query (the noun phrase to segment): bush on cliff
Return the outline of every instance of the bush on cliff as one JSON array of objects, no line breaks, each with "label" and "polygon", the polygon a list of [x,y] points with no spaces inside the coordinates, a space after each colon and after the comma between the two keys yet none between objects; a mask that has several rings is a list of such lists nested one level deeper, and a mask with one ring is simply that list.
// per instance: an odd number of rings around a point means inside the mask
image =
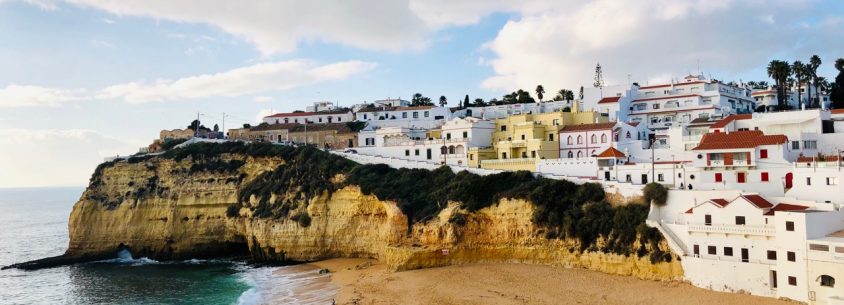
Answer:
[{"label": "bush on cliff", "polygon": [[646,203],[652,203],[658,206],[664,206],[666,203],[668,195],[668,190],[664,185],[657,183],[651,182],[646,185],[643,189],[643,197]]}]

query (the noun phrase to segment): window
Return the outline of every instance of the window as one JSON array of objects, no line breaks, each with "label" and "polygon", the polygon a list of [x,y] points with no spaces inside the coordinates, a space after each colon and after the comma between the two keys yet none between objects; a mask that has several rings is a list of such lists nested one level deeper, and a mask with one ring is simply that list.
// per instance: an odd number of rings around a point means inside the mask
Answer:
[{"label": "window", "polygon": [[468,133],[467,131],[463,131],[462,133],[462,137],[464,138],[468,138]]},{"label": "window", "polygon": [[715,173],[715,182],[722,182],[723,180],[723,178],[722,173]]},{"label": "window", "polygon": [[405,150],[405,156],[410,156],[410,151],[409,150]]},{"label": "window", "polygon": [[792,141],[792,149],[798,150],[800,146],[799,145],[799,141]]},{"label": "window", "polygon": [[837,185],[837,178],[835,177],[827,177],[826,180],[826,184],[829,185]]},{"label": "window", "polygon": [[567,144],[569,145],[573,144],[573,141],[571,136],[568,136],[567,139]]},{"label": "window", "polygon": [[762,182],[768,182],[769,180],[769,173],[767,172],[761,172],[761,176],[760,178]]},{"label": "window", "polygon": [[413,117],[415,119],[419,117],[418,112],[413,112],[412,118]]},{"label": "window", "polygon": [[829,247],[828,245],[818,244],[810,244],[809,247],[809,249],[814,251],[829,252]]},{"label": "window", "polygon": [[746,225],[746,221],[745,216],[737,216],[736,215],[735,220],[736,225]]},{"label": "window", "polygon": [[552,124],[555,126],[559,126],[560,124],[560,123],[559,119],[553,119]]},{"label": "window", "polygon": [[746,181],[746,173],[742,172],[738,172],[737,174],[736,172],[737,178],[737,183],[745,183]]},{"label": "window", "polygon": [[626,134],[626,138],[629,139],[631,138],[631,133],[628,131]]},{"label": "window", "polygon": [[796,260],[796,253],[791,251],[788,251],[787,254],[787,260],[791,262],[795,262]]},{"label": "window", "polygon": [[733,256],[733,248],[731,247],[724,247],[724,256]]},{"label": "window", "polygon": [[828,287],[834,287],[835,283],[835,279],[832,277],[828,275],[821,275],[820,278],[820,282],[821,286]]},{"label": "window", "polygon": [[424,111],[423,116],[426,118],[428,118],[430,115],[429,111]]},{"label": "window", "polygon": [[500,131],[507,131],[506,125],[502,125],[500,128]]},{"label": "window", "polygon": [[663,174],[658,174],[657,178],[658,176],[657,180],[661,182],[664,181],[664,177]]},{"label": "window", "polygon": [[549,141],[554,141],[554,134],[552,133],[553,134],[549,134]]},{"label": "window", "polygon": [[507,154],[506,152],[502,152],[502,159],[507,159]]},{"label": "window", "polygon": [[536,158],[536,151],[531,151],[531,156],[532,158]]},{"label": "window", "polygon": [[606,143],[607,141],[607,135],[605,134],[604,133],[601,137],[601,143]]},{"label": "window", "polygon": [[817,149],[817,141],[813,140],[807,140],[803,141],[803,149]]},{"label": "window", "polygon": [[786,231],[791,231],[791,232],[795,231],[794,226],[794,222],[792,221],[786,221]]},{"label": "window", "polygon": [[629,173],[628,175],[627,173],[625,181],[628,182],[632,182],[632,177]]},{"label": "window", "polygon": [[416,149],[414,153],[417,157],[418,156],[420,155],[420,150],[418,149]]},{"label": "window", "polygon": [[363,117],[365,120],[369,118],[368,117],[367,114],[364,114]]},{"label": "window", "polygon": [[577,144],[582,144],[583,142],[582,136],[578,136],[577,139]]},{"label": "window", "polygon": [[660,105],[658,104],[653,104],[652,107],[652,109],[660,109]]},{"label": "window", "polygon": [[788,279],[788,284],[792,286],[797,286],[797,281],[796,277],[792,276],[789,276]]},{"label": "window", "polygon": [[717,250],[716,246],[708,246],[707,249],[707,253],[710,255],[717,255]]},{"label": "window", "polygon": [[407,112],[402,112],[402,118],[407,118],[408,116],[407,117]]},{"label": "window", "polygon": [[521,136],[520,134],[521,140],[525,140],[525,134],[521,134]]},{"label": "window", "polygon": [[704,224],[708,226],[711,226],[712,224],[712,216],[708,214],[706,215],[704,215],[704,220],[705,218]]},{"label": "window", "polygon": [[583,152],[579,151],[577,153],[577,158],[582,158],[582,153]]},{"label": "window", "polygon": [[699,256],[699,245],[694,245],[693,248],[693,253],[695,256]]},{"label": "window", "polygon": [[321,124],[322,120],[322,117],[319,117],[318,119],[318,123],[319,121]]},{"label": "window", "polygon": [[807,177],[806,180],[806,184],[807,186],[811,186],[811,177]]},{"label": "window", "polygon": [[768,150],[766,149],[761,149],[760,152],[760,159],[767,159],[768,157]]},{"label": "window", "polygon": [[567,155],[569,159],[570,158],[573,158],[573,152],[571,151],[569,151]]},{"label": "window", "polygon": [[767,250],[767,259],[770,260],[775,260],[777,259],[777,255],[776,251],[769,250],[768,252]]},{"label": "window", "polygon": [[591,137],[591,142],[592,144],[596,144],[597,142],[597,136],[593,134]]}]

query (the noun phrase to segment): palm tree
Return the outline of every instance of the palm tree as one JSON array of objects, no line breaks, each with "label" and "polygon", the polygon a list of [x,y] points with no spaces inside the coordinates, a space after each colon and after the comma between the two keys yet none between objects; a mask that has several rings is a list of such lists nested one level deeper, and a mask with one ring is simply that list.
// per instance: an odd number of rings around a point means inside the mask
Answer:
[{"label": "palm tree", "polygon": [[535,90],[535,91],[540,102],[542,102],[543,96],[545,92],[544,88],[542,85],[538,85]]},{"label": "palm tree", "polygon": [[440,107],[444,107],[447,103],[447,98],[444,96],[440,96],[439,101],[439,103]]},{"label": "palm tree", "polygon": [[[809,77],[812,82],[812,86],[809,87],[807,94],[809,101],[816,107],[820,107],[820,99],[818,85],[819,87],[819,77],[817,73],[818,68],[821,66],[822,62],[818,55],[813,55],[810,59],[809,64],[806,66],[810,74]],[[815,99],[812,98],[812,94],[811,90],[813,86],[816,91],[815,95],[816,95]]]},{"label": "palm tree", "polygon": [[794,77],[796,85],[796,88],[798,96],[798,105],[805,105],[802,100],[802,94],[801,90],[802,85],[807,78],[808,71],[808,66],[804,64],[798,60],[793,63],[791,67]]},{"label": "palm tree", "polygon": [[787,80],[791,73],[789,64],[787,62],[780,60],[772,60],[767,67],[767,72],[769,76],[775,81],[777,92],[778,103],[777,105],[779,109],[783,109],[785,104],[786,90],[785,91]]}]

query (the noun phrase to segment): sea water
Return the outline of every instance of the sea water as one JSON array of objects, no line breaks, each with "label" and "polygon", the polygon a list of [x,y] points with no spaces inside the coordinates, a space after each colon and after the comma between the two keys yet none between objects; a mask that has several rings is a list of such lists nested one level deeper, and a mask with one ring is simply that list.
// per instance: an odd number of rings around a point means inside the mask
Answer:
[{"label": "sea water", "polygon": [[[29,271],[12,269],[0,271],[0,304],[266,304],[330,304],[336,289],[313,266],[264,267],[251,267],[244,263],[224,260],[193,260],[161,262],[142,257],[135,257],[127,251],[115,255],[114,259],[62,267]],[[83,188],[32,188],[28,189],[0,189],[0,266],[63,254],[68,244],[67,221],[73,204],[81,195]]]}]

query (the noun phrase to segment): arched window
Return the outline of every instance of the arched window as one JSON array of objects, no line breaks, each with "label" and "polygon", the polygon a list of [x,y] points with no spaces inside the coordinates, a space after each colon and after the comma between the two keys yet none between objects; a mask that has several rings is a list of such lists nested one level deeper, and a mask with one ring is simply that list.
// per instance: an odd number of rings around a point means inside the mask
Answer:
[{"label": "arched window", "polygon": [[577,139],[577,144],[582,144],[583,142],[583,140],[582,136],[578,136]]},{"label": "arched window", "polygon": [[582,153],[583,152],[579,151],[577,153],[577,158],[582,158]]},{"label": "arched window", "polygon": [[629,139],[631,138],[631,134],[628,130],[626,133],[626,138]]},{"label": "arched window", "polygon": [[594,149],[591,154],[591,156],[596,156],[596,152]]},{"label": "arched window", "polygon": [[448,153],[451,154],[455,154],[455,147],[453,146],[449,146],[448,149]]},{"label": "arched window", "polygon": [[568,158],[573,158],[573,153],[574,152],[570,151],[568,153]]},{"label": "arched window", "polygon": [[567,144],[569,145],[573,144],[572,142],[572,138],[573,137],[569,136],[567,138]]},{"label": "arched window", "polygon": [[441,154],[447,154],[448,150],[446,146],[442,146],[441,149]]},{"label": "arched window", "polygon": [[597,136],[593,134],[591,137],[591,142],[592,144],[596,144],[597,142]]},{"label": "arched window", "polygon": [[819,279],[820,281],[821,286],[828,287],[834,287],[835,283],[835,279],[831,276],[827,275],[821,275]]},{"label": "arched window", "polygon": [[606,134],[602,134],[601,139],[601,143],[605,143],[607,142],[607,138]]}]

